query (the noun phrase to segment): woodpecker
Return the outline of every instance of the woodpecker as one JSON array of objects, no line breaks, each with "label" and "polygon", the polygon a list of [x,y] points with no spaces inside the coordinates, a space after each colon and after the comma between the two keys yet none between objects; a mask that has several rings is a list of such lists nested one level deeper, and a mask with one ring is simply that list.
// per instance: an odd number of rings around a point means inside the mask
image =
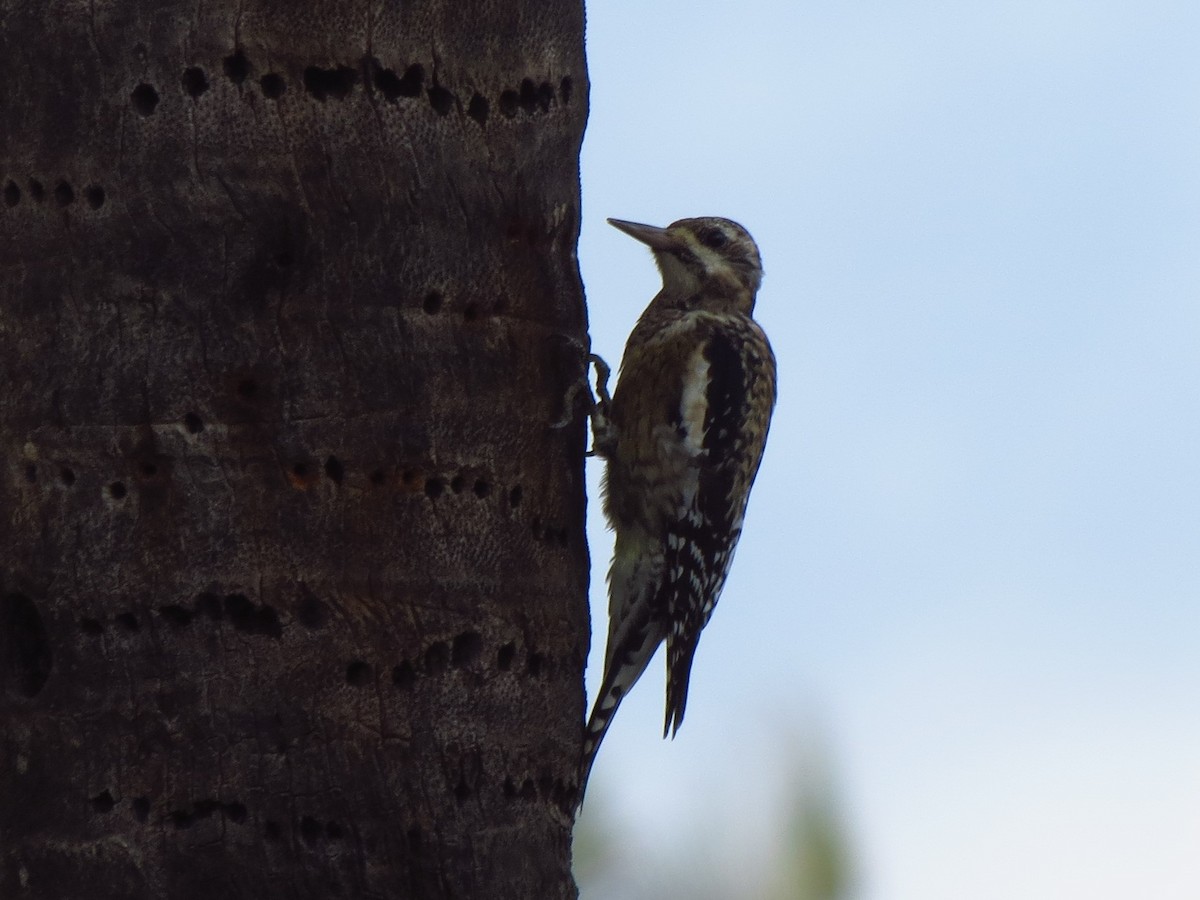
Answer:
[{"label": "woodpecker", "polygon": [[604,512],[615,534],[615,550],[609,573],[609,623],[603,679],[585,733],[579,777],[580,803],[600,744],[620,704],[664,641],[668,644],[665,734],[675,735],[684,718],[690,672],[700,633],[711,617],[726,578],[741,531],[747,501],[763,453],[776,394],[776,363],[766,335],[751,316],[763,274],[758,247],[743,226],[722,217],[683,218],[664,228],[615,219],[608,223],[652,248],[664,285],[647,307],[627,341],[616,389],[609,400],[603,383],[607,368],[600,362],[599,402],[593,412],[593,452],[605,459]]}]

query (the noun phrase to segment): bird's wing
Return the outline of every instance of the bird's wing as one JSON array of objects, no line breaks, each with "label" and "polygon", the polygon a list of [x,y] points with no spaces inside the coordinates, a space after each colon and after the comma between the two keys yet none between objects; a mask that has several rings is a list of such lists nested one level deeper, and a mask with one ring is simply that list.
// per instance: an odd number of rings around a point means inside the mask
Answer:
[{"label": "bird's wing", "polygon": [[[720,596],[740,534],[749,492],[761,458],[775,392],[774,361],[757,325],[747,317],[736,329],[723,325],[706,330],[697,348],[694,371],[697,381],[683,391],[695,398],[687,420],[685,443],[699,448],[694,458],[696,469],[695,490],[673,521],[668,522],[665,542],[664,581],[665,602],[671,627],[668,637],[668,687],[665,731],[677,730],[684,716],[691,665],[701,630],[706,625]],[[766,355],[758,351],[759,346],[767,347]]]}]

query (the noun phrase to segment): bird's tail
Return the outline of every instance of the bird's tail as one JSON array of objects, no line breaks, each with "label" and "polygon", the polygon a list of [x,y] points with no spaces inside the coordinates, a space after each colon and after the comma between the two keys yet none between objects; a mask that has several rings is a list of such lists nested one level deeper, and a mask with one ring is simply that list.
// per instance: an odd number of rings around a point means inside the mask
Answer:
[{"label": "bird's tail", "polygon": [[664,638],[660,630],[645,622],[646,626],[641,631],[642,643],[637,647],[622,646],[619,652],[611,657],[592,712],[584,732],[583,749],[580,762],[578,780],[579,789],[578,798],[581,805],[596,754],[621,702],[646,669],[655,651]]},{"label": "bird's tail", "polygon": [[691,636],[679,635],[671,635],[667,641],[667,688],[666,713],[664,727],[664,739],[669,735],[674,737],[682,723],[686,707],[691,669],[699,638],[698,632]]}]

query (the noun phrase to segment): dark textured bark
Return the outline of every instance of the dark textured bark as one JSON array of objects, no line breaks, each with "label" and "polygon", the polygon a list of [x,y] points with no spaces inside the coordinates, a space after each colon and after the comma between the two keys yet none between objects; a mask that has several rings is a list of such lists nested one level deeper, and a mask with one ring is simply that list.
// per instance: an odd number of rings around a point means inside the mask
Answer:
[{"label": "dark textured bark", "polygon": [[424,0],[420,2],[0,0],[0,897],[573,897],[569,844],[587,636],[581,428],[551,429],[581,362],[567,337],[581,339],[586,321],[574,253],[579,217],[577,162],[587,100],[580,0]]}]

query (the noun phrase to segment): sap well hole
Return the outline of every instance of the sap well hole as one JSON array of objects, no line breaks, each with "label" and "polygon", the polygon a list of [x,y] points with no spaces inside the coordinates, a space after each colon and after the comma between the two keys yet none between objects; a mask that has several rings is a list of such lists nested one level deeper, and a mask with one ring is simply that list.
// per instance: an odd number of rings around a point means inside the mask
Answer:
[{"label": "sap well hole", "polygon": [[376,88],[383,94],[386,100],[395,102],[402,94],[401,80],[392,69],[380,68],[375,71],[373,80]]},{"label": "sap well hole", "polygon": [[205,425],[203,420],[196,412],[189,412],[184,417],[184,425],[188,432],[192,434],[198,434],[204,431]]},{"label": "sap well hole", "polygon": [[130,96],[131,102],[134,108],[140,115],[147,116],[152,115],[160,99],[154,87],[148,84],[142,83],[133,90]]},{"label": "sap well hole", "polygon": [[223,63],[223,72],[227,78],[237,85],[241,85],[250,74],[250,63],[241,48],[237,48],[233,54],[224,58]]},{"label": "sap well hole", "polygon": [[443,303],[443,295],[437,291],[431,291],[426,294],[422,304],[423,311],[430,315],[436,314],[441,310]]},{"label": "sap well hole", "polygon": [[516,649],[514,644],[510,642],[503,645],[499,648],[497,655],[497,666],[500,671],[508,671],[511,667],[515,657]]},{"label": "sap well hole", "polygon": [[481,656],[483,643],[481,635],[474,631],[469,631],[460,634],[454,638],[451,651],[451,660],[453,665],[457,667],[463,667],[475,662]]},{"label": "sap well hole", "polygon": [[113,620],[124,630],[131,633],[137,633],[140,629],[140,624],[136,616],[133,613],[127,612],[116,615]]},{"label": "sap well hole", "polygon": [[96,185],[89,185],[84,192],[85,199],[91,209],[96,210],[103,206],[106,199],[106,195],[103,187]]},{"label": "sap well hole", "polygon": [[324,471],[327,477],[336,484],[341,484],[344,477],[344,467],[340,460],[334,456],[331,456],[326,459],[324,466]]},{"label": "sap well hole", "polygon": [[349,95],[358,79],[358,72],[347,66],[325,69],[315,66],[309,66],[304,71],[303,80],[306,91],[316,99],[323,102],[328,98],[343,99]]},{"label": "sap well hole", "polygon": [[69,205],[73,202],[75,197],[73,189],[70,184],[65,181],[61,181],[56,185],[54,193],[56,202],[61,208]]},{"label": "sap well hole", "polygon": [[357,660],[352,662],[347,666],[346,673],[346,682],[353,686],[363,686],[369,684],[373,679],[372,669],[370,665],[362,661]]},{"label": "sap well hole", "polygon": [[31,699],[41,691],[51,672],[53,660],[48,634],[36,604],[24,594],[10,593],[0,598],[0,681],[8,689],[23,697]]},{"label": "sap well hole", "polygon": [[459,782],[456,786],[454,790],[456,800],[460,805],[468,800],[472,793],[470,788],[466,785],[465,781],[461,777]]},{"label": "sap well hole", "polygon": [[486,124],[489,112],[489,104],[486,98],[477,93],[470,98],[467,112],[469,116],[481,125]]},{"label": "sap well hole", "polygon": [[286,84],[283,78],[277,73],[267,73],[260,80],[260,86],[264,96],[270,99],[275,100],[281,97],[284,93],[286,89]]},{"label": "sap well hole", "polygon": [[425,75],[422,64],[417,63],[408,66],[398,84],[398,91],[401,96],[414,97],[419,96]]},{"label": "sap well hole", "polygon": [[104,814],[110,813],[116,804],[110,792],[106,790],[96,796],[89,799],[89,804],[95,813]]},{"label": "sap well hole", "polygon": [[123,482],[119,481],[115,481],[109,485],[108,489],[111,497],[116,500],[120,500],[126,497],[127,493],[127,489]]},{"label": "sap well hole", "polygon": [[454,94],[445,88],[438,85],[435,85],[428,90],[428,97],[431,105],[435,112],[441,116],[445,116],[454,108],[455,102],[455,98]]},{"label": "sap well hole", "polygon": [[537,109],[538,103],[538,99],[536,87],[531,79],[526,78],[522,80],[520,87],[519,100],[521,108],[527,113],[531,114]]},{"label": "sap well hole", "polygon": [[205,72],[200,67],[188,67],[181,76],[181,83],[185,92],[194,99],[198,98],[209,89],[209,82]]},{"label": "sap well hole", "polygon": [[277,613],[274,608],[266,604],[259,606],[250,601],[244,594],[236,593],[225,596],[224,611],[235,629],[244,633],[279,638],[282,633],[282,627]]},{"label": "sap well hole", "polygon": [[4,191],[4,201],[7,207],[13,207],[19,203],[21,195],[20,188],[11,180],[7,182]]}]

